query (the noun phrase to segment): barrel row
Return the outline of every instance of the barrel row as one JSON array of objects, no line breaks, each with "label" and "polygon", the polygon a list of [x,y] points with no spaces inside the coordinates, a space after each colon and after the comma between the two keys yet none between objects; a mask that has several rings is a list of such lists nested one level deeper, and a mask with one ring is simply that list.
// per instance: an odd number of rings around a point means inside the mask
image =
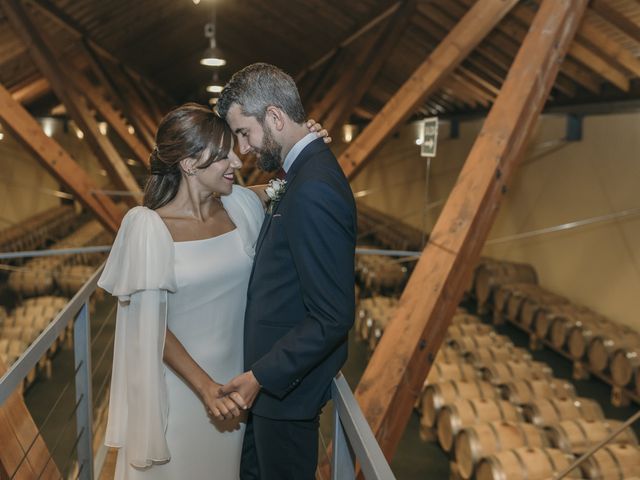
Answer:
[{"label": "barrel row", "polygon": [[[9,288],[22,297],[26,297],[50,294],[59,286],[61,291],[68,295],[77,289],[78,283],[87,279],[90,271],[88,268],[62,269],[67,266],[84,265],[96,265],[104,259],[104,254],[93,254],[64,255],[47,257],[37,257],[25,263],[23,268],[12,273],[9,277]],[[101,225],[96,221],[91,221],[81,227],[72,234],[58,242],[51,248],[56,249],[90,246],[105,243],[110,243],[110,238]]]},{"label": "barrel row", "polygon": [[408,271],[406,267],[391,257],[379,255],[365,255],[361,254],[356,256],[356,274],[359,281],[364,288],[369,291],[378,293],[383,292],[391,292],[395,293],[401,291],[408,277]]},{"label": "barrel row", "polygon": [[[4,318],[0,319],[0,355],[4,355],[5,364],[13,364],[27,348],[42,332],[66,305],[68,302],[68,298],[56,296],[42,296],[27,299]],[[50,378],[52,373],[52,357],[65,342],[72,341],[72,334],[71,325],[68,329],[63,330],[45,354],[38,362],[36,366],[25,378],[24,386],[27,387],[35,381],[39,373],[46,378]]]},{"label": "barrel row", "polygon": [[[421,436],[431,438],[434,427],[439,446],[455,455],[456,463],[455,469],[461,478],[471,478],[477,466],[484,458],[506,449],[519,447],[552,448],[571,455],[579,455],[590,445],[603,439],[622,423],[606,419],[598,403],[588,398],[576,398],[575,388],[570,382],[552,377],[552,370],[544,364],[532,361],[529,353],[512,345],[505,337],[496,334],[489,325],[479,323],[479,318],[466,314],[457,314],[448,330],[445,345],[436,358],[418,406],[421,413]],[[615,441],[622,444],[637,445],[637,439],[631,429],[626,429]]]},{"label": "barrel row", "polygon": [[508,283],[531,284],[538,284],[537,274],[533,266],[529,264],[496,260],[494,259],[483,257],[478,263],[471,278],[471,283],[468,287],[468,292],[474,296],[477,302],[478,312],[483,314],[490,308],[495,291],[503,284]]},{"label": "barrel row", "polygon": [[495,324],[505,319],[529,333],[532,347],[546,345],[570,358],[574,365],[574,377],[583,379],[588,373],[592,373],[614,386],[612,398],[615,404],[625,403],[620,393],[640,400],[640,333],[627,326],[615,322],[583,306],[573,304],[567,299],[547,291],[537,285],[517,283],[507,283],[499,286],[495,291],[493,297],[493,314]]},{"label": "barrel row", "polygon": [[358,229],[359,235],[369,241],[373,241],[388,248],[400,250],[421,250],[424,236],[422,231],[400,221],[396,218],[385,214],[373,208],[367,206],[358,202]]},{"label": "barrel row", "polygon": [[68,235],[75,226],[79,216],[72,206],[58,206],[39,213],[28,218],[20,223],[9,227],[0,231],[0,251],[5,252],[13,252],[38,249],[45,245],[49,241]]},{"label": "barrel row", "polygon": [[[535,447],[524,446],[503,451],[485,458],[479,463],[475,477],[478,480],[551,480],[558,473],[573,463],[576,457],[557,448]],[[604,480],[611,479],[620,479],[637,480],[640,469],[640,451],[637,446],[625,444],[615,444],[607,446],[600,450],[564,478],[580,478]]]}]

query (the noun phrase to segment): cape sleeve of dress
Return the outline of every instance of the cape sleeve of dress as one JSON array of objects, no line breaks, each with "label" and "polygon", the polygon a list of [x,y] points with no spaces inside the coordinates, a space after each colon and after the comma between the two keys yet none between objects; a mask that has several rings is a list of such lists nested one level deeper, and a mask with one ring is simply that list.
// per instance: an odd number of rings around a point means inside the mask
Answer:
[{"label": "cape sleeve of dress", "polygon": [[124,217],[98,285],[118,298],[113,367],[111,385],[109,411],[105,443],[109,446],[123,448],[127,462],[135,467],[144,468],[155,462],[163,462],[171,459],[165,435],[169,407],[162,360],[167,322],[167,310],[168,292],[176,292],[173,240],[163,221],[156,212],[145,207],[135,207]]},{"label": "cape sleeve of dress", "polygon": [[238,185],[234,185],[231,195],[220,197],[225,209],[238,230],[243,243],[245,252],[250,258],[254,257],[256,244],[264,218],[265,212],[261,202],[256,194],[249,189]]}]

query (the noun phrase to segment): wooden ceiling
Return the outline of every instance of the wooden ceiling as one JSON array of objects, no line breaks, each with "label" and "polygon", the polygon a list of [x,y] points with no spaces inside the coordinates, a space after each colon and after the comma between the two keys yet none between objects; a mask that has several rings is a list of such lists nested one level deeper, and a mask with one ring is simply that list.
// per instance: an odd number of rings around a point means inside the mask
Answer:
[{"label": "wooden ceiling", "polygon": [[[45,33],[58,56],[74,60],[82,67],[81,34],[112,55],[110,65],[116,58],[168,94],[175,103],[191,100],[206,102],[208,97],[204,89],[214,70],[197,63],[207,43],[203,28],[216,11],[216,41],[227,56],[228,64],[218,70],[222,83],[242,66],[257,61],[275,63],[296,78],[309,109],[361,59],[368,65],[384,45],[385,51],[379,67],[367,82],[362,97],[351,111],[351,121],[365,121],[374,116],[473,4],[476,0],[363,0],[348,2],[333,0],[203,0],[196,6],[192,0],[10,0],[23,2],[40,31]],[[584,104],[615,100],[637,100],[640,96],[640,2],[636,0],[593,0],[552,89],[548,105]],[[493,103],[538,6],[538,0],[526,0],[519,3],[437,91],[428,98],[415,114],[457,115],[486,111]],[[3,14],[0,18],[0,82],[12,92],[42,78],[23,42],[14,32]],[[401,27],[395,36],[391,34],[394,22]],[[361,81],[357,69],[352,83]],[[367,57],[366,48],[373,50]]]}]

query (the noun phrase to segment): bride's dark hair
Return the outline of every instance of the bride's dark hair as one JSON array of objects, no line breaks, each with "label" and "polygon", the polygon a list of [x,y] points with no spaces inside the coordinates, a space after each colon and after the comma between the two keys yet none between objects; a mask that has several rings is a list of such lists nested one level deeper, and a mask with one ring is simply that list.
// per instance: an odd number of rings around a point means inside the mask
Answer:
[{"label": "bride's dark hair", "polygon": [[214,111],[204,106],[193,103],[187,103],[169,112],[160,122],[156,136],[156,144],[150,156],[150,164],[151,174],[145,183],[143,204],[147,207],[154,210],[165,205],[173,199],[177,193],[182,179],[182,173],[180,167],[180,161],[186,158],[200,159],[204,151],[208,149],[208,157],[198,164],[197,168],[202,169],[206,168],[214,162],[227,156],[231,148],[233,136],[231,129]]}]

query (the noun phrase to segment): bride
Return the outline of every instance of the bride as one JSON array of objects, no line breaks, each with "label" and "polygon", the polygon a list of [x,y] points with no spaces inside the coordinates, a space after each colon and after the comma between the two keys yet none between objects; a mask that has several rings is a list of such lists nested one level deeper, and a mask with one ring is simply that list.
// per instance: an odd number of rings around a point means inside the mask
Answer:
[{"label": "bride", "polygon": [[[220,387],[243,371],[243,325],[247,291],[255,245],[264,215],[264,205],[268,200],[263,187],[252,190],[234,185],[235,171],[243,165],[233,150],[234,140],[230,127],[211,110],[196,104],[186,104],[170,112],[160,123],[150,161],[152,170],[144,190],[144,206],[133,208],[125,215],[98,285],[119,298],[106,444],[118,448],[115,479],[238,478],[244,427],[242,411],[237,407],[245,403],[237,393],[233,399],[219,395]],[[328,134],[311,120],[307,125],[321,137]]]}]

